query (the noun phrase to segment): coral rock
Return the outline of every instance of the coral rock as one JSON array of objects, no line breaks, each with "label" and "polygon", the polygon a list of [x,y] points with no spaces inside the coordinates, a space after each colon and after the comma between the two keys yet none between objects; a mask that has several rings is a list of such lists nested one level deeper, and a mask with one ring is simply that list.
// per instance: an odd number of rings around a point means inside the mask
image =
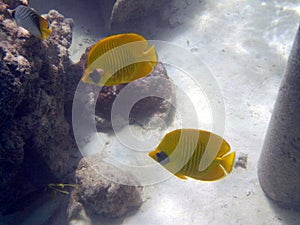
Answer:
[{"label": "coral rock", "polygon": [[145,21],[146,17],[152,14],[165,4],[167,0],[158,1],[154,0],[117,0],[115,4],[114,5],[111,16],[111,26],[113,30],[125,30],[129,31],[125,28],[129,27],[133,28],[132,24],[140,23],[141,21]]},{"label": "coral rock", "polygon": [[[68,210],[70,221],[81,216],[77,214],[83,210],[92,218],[96,214],[112,218],[121,217],[131,210],[136,209],[143,203],[140,194],[140,188],[137,186],[128,186],[121,183],[136,183],[133,177],[112,165],[103,161],[101,154],[97,154],[81,159],[76,172],[76,178],[78,186],[73,190],[70,204]],[[112,180],[118,180],[121,182],[116,183],[102,176],[98,171],[105,171],[107,177],[112,177]]]},{"label": "coral rock", "polygon": [[27,178],[29,186],[38,188],[45,187],[49,182],[62,177],[66,174],[70,152],[71,139],[69,132],[69,126],[64,117],[64,83],[69,59],[68,50],[72,37],[72,21],[64,18],[61,14],[53,10],[45,16],[50,21],[53,32],[48,40],[40,40],[20,28],[7,12],[6,8],[14,8],[20,1],[5,1],[6,5],[0,1],[1,22],[0,27],[0,109],[0,172],[1,176],[0,187],[0,208],[7,206],[7,202],[12,204],[19,198],[28,192],[25,182],[23,188],[13,188],[23,186],[18,182]]}]

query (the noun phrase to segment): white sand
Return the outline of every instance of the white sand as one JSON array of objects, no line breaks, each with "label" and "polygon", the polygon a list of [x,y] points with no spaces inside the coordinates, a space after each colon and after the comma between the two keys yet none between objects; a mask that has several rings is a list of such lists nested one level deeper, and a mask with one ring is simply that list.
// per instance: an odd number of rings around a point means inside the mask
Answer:
[{"label": "white sand", "polygon": [[[283,210],[270,203],[262,192],[258,182],[256,170],[259,157],[267,127],[286,63],[297,28],[300,17],[300,4],[295,1],[258,1],[226,0],[222,1],[208,0],[206,4],[199,4],[196,0],[185,9],[178,12],[176,16],[178,20],[185,20],[185,24],[172,29],[152,28],[156,38],[165,40],[188,49],[205,63],[213,73],[220,87],[226,111],[225,118],[225,136],[237,154],[244,153],[248,154],[248,169],[236,168],[230,176],[220,181],[212,183],[206,183],[192,180],[184,181],[174,177],[157,185],[149,186],[144,189],[144,196],[145,202],[137,213],[121,220],[101,221],[96,224],[122,224],[135,225],[139,224],[150,225],[199,224],[203,225],[226,224],[246,225],[251,224],[261,225],[300,224],[300,214]],[[50,1],[46,3],[36,0],[32,0],[31,5],[39,11],[44,12],[54,8],[75,21],[74,39],[70,52],[74,61],[78,60],[85,47],[104,36],[101,26],[101,18],[96,7],[87,1]],[[197,100],[197,90],[192,97]],[[176,80],[176,76],[170,74],[171,78]],[[194,90],[187,90],[191,95]],[[190,112],[186,109],[185,117]]]}]

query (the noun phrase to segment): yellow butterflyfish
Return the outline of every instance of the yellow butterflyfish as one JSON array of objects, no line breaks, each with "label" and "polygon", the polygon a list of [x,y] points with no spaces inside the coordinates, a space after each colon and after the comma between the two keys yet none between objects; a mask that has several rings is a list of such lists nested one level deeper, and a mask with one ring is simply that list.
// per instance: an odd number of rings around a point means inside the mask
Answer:
[{"label": "yellow butterflyfish", "polygon": [[197,180],[208,181],[214,181],[223,178],[232,171],[234,165],[236,153],[234,152],[230,152],[230,146],[226,140],[219,136],[208,131],[192,129],[178,129],[167,134],[155,150],[150,152],[149,156],[153,159],[158,162],[173,174],[182,179],[192,178]]},{"label": "yellow butterflyfish", "polygon": [[101,86],[109,86],[127,83],[149,75],[154,69],[157,64],[158,59],[155,47],[154,45],[149,48],[149,43],[143,36],[133,33],[124,33],[126,34],[121,34],[110,36],[101,40],[93,46],[88,55],[87,68],[81,80],[86,83],[95,84]]}]

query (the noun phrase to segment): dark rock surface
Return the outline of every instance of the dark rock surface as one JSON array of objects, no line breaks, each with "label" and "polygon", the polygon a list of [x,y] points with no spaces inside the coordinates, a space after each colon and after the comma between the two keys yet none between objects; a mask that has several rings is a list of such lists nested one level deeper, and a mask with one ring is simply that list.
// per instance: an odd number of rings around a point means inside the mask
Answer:
[{"label": "dark rock surface", "polygon": [[[140,194],[141,188],[137,186],[130,186],[122,184],[123,183],[136,183],[134,178],[129,174],[104,161],[101,154],[95,154],[95,155],[87,157],[81,159],[76,172],[76,183],[79,185],[72,191],[71,200],[68,209],[69,220],[78,220],[82,219],[83,212],[85,212],[87,216],[84,220],[92,219],[94,214],[101,215],[106,217],[115,218],[123,216],[130,211],[138,208],[142,203],[142,199]],[[102,176],[99,172],[105,171],[105,176],[110,177],[114,180],[119,180],[120,183],[116,183]]]},{"label": "dark rock surface", "polygon": [[258,175],[261,186],[265,193],[269,197],[281,206],[287,208],[300,210],[300,106],[300,27],[299,27],[288,62],[284,77],[278,94],[266,137],[258,165]]},{"label": "dark rock surface", "polygon": [[117,0],[113,7],[111,15],[111,26],[112,30],[117,31],[133,31],[135,26],[135,25],[143,23],[147,27],[147,17],[151,15],[157,11],[162,7],[163,7],[167,0],[158,1],[154,0]]},{"label": "dark rock surface", "polygon": [[[192,4],[192,0],[163,0],[159,1],[153,0],[117,0],[114,5],[111,14],[111,28],[113,32],[138,32],[145,33],[158,27],[168,27],[173,28],[177,26],[185,23],[185,17],[188,16],[184,14],[183,10],[187,8]],[[199,4],[202,4],[202,1],[199,1]]]},{"label": "dark rock surface", "polygon": [[[144,78],[138,80],[134,82],[130,88],[132,90],[131,95],[134,96],[142,96],[144,95],[149,97],[144,98],[137,102],[132,108],[129,115],[129,118],[122,118],[128,120],[129,124],[136,123],[141,125],[145,125],[154,116],[158,116],[163,118],[161,119],[166,119],[168,117],[171,107],[169,103],[174,96],[174,91],[172,83],[168,76],[165,67],[160,62],[153,72],[148,76]],[[98,123],[97,125],[101,128],[106,124],[110,124],[112,107],[115,100],[118,95],[126,85],[118,85],[114,87],[104,87],[99,94],[95,110]],[[152,88],[157,89],[154,91],[158,93],[165,98],[163,99],[158,97],[152,96],[147,93],[153,93]],[[166,82],[162,83],[160,79],[165,78]],[[102,121],[110,121],[106,122],[102,123]],[[118,107],[123,108],[122,105]],[[127,102],[123,103],[126,104]]]},{"label": "dark rock surface", "polygon": [[68,165],[67,164],[70,154],[71,139],[69,133],[69,126],[64,117],[64,83],[66,75],[65,63],[69,61],[68,49],[71,45],[73,21],[66,19],[56,11],[52,10],[44,17],[50,21],[53,32],[51,37],[46,41],[39,40],[17,25],[7,12],[6,8],[14,8],[20,1],[4,1],[5,5],[0,1],[1,6],[0,27],[0,100],[0,172],[1,176],[0,185],[0,206],[7,206],[8,202],[12,204],[21,197],[32,189],[44,187],[50,182],[63,177],[66,173]]}]

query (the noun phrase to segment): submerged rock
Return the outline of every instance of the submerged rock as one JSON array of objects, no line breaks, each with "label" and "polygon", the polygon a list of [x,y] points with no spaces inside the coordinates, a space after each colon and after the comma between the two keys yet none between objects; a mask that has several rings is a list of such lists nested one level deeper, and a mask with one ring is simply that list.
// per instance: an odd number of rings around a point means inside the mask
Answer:
[{"label": "submerged rock", "polygon": [[[89,221],[88,217],[92,220],[94,215],[101,215],[106,217],[115,218],[123,216],[130,211],[137,208],[142,204],[142,200],[139,186],[128,186],[121,183],[137,183],[131,175],[104,161],[100,153],[95,155],[81,159],[76,172],[76,183],[79,185],[72,191],[71,200],[68,209],[69,221],[82,220]],[[105,176],[110,177],[114,180],[119,180],[119,183],[114,182],[102,176],[98,171],[105,172]]]},{"label": "submerged rock", "polygon": [[132,31],[133,28],[134,30],[134,25],[139,24],[141,24],[141,22],[145,22],[145,26],[147,26],[146,19],[149,16],[155,12],[167,2],[169,1],[165,0],[160,1],[152,0],[117,0],[113,7],[113,9],[111,15],[111,26],[112,30]]},{"label": "submerged rock", "polygon": [[[144,78],[139,79],[134,82],[130,84],[130,96],[148,96],[140,100],[133,105],[129,114],[129,118],[126,117],[125,113],[120,112],[120,116],[124,120],[128,120],[127,122],[130,124],[135,123],[147,126],[147,123],[154,117],[159,117],[163,120],[167,120],[171,107],[170,101],[174,98],[174,91],[172,82],[169,78],[166,70],[162,63],[158,63],[157,67],[154,70],[150,75]],[[95,110],[97,124],[99,128],[102,128],[106,125],[111,125],[111,114],[113,105],[115,101],[119,94],[122,94],[122,89],[126,87],[127,84],[123,85],[119,85],[111,87],[104,87],[99,94]],[[152,94],[156,94],[163,97],[163,98],[149,95]],[[123,102],[118,102],[118,104],[127,104],[127,101]],[[116,107],[120,109],[125,108],[120,105]],[[113,115],[116,117],[118,115]]]},{"label": "submerged rock", "polygon": [[20,1],[5,1],[6,5],[0,0],[0,24],[0,96],[0,172],[1,176],[0,187],[0,208],[6,207],[8,202],[12,204],[19,198],[26,194],[31,188],[43,188],[49,183],[64,176],[68,168],[68,160],[70,156],[71,139],[69,133],[69,126],[64,117],[64,83],[69,59],[68,50],[71,44],[73,23],[71,19],[66,19],[55,10],[51,10],[45,17],[51,24],[53,31],[49,39],[43,41],[34,37],[17,25],[7,12],[6,8],[14,8]]}]

